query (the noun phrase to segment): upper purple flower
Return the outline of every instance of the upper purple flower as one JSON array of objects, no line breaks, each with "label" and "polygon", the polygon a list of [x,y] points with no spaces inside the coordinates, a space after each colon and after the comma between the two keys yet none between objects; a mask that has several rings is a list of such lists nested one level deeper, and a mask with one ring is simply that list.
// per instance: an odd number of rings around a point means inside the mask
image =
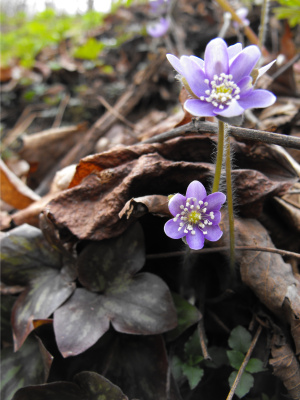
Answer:
[{"label": "upper purple flower", "polygon": [[149,24],[147,27],[147,31],[150,36],[157,38],[162,36],[168,31],[169,27],[169,21],[165,18],[162,17],[160,20]]},{"label": "upper purple flower", "polygon": [[[217,38],[210,41],[207,46],[205,51],[204,60],[194,56],[183,56],[179,59],[171,54],[167,55],[168,60],[181,76],[182,83],[186,88],[193,99],[189,99],[184,103],[184,108],[193,115],[198,116],[214,116],[226,119],[242,115],[245,110],[251,108],[256,108],[267,107],[271,105],[275,102],[276,98],[270,91],[258,89],[254,91],[253,81],[251,74],[255,66],[261,55],[259,48],[255,45],[251,45],[243,49],[240,43],[228,47],[223,39]],[[258,78],[267,71],[275,61],[269,64],[258,71]]]},{"label": "upper purple flower", "polygon": [[205,188],[199,181],[194,181],[189,184],[186,193],[186,197],[178,193],[173,196],[169,202],[169,209],[174,218],[170,220],[165,224],[164,228],[165,234],[173,239],[185,238],[187,243],[191,249],[197,250],[203,248],[204,244],[204,239],[211,241],[218,241],[223,234],[219,226],[221,216],[220,209],[222,205],[226,200],[226,196],[222,192],[217,192],[207,195]]},{"label": "upper purple flower", "polygon": [[[247,18],[246,18],[248,14],[248,9],[244,7],[240,7],[236,12],[236,13],[242,21],[243,22],[243,26],[249,26],[250,22]],[[235,21],[233,21],[233,25],[235,29],[239,29],[239,23]]]}]

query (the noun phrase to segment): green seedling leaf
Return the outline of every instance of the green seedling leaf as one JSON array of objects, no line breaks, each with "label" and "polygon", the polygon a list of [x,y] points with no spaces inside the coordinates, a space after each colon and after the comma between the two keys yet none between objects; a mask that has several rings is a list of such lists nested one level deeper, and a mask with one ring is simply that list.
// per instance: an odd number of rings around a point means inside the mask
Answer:
[{"label": "green seedling leaf", "polygon": [[52,383],[44,385],[27,387],[19,390],[14,397],[13,400],[61,400],[109,400],[128,400],[128,397],[124,395],[120,388],[119,388],[102,376],[94,372],[82,372],[77,374],[74,378],[75,383],[63,382]]},{"label": "green seedling leaf", "polygon": [[195,367],[185,364],[184,364],[181,366],[183,374],[185,375],[188,380],[191,390],[196,389],[194,388],[198,385],[202,378],[204,374],[204,370],[203,369],[199,367]]},{"label": "green seedling leaf", "polygon": [[6,400],[11,400],[15,392],[20,388],[27,385],[44,383],[44,372],[42,356],[39,351],[39,347],[37,339],[35,337],[29,336],[19,352],[14,353],[12,347],[2,349],[1,354],[1,399]]},{"label": "green seedling leaf", "polygon": [[175,327],[177,323],[176,313],[168,287],[158,276],[148,273],[134,274],[143,267],[145,254],[142,228],[136,224],[119,237],[87,246],[79,257],[78,264],[79,279],[84,288],[77,289],[72,297],[54,313],[54,328],[58,347],[64,357],[81,353],[90,347],[108,330],[110,322],[117,332],[148,335],[162,333]]},{"label": "green seedling leaf", "polygon": [[234,350],[239,351],[244,354],[248,351],[249,348],[251,343],[251,335],[245,328],[241,326],[238,326],[232,330],[228,341],[229,346]]},{"label": "green seedling leaf", "polygon": [[[246,372],[245,371],[242,375],[235,392],[236,395],[240,398],[244,397],[250,390],[253,386],[254,382],[254,379],[252,375]],[[231,388],[236,377],[238,372],[237,371],[233,371],[229,377],[229,384]]]},{"label": "green seedling leaf", "polygon": [[12,315],[12,325],[14,337],[15,351],[21,347],[29,333],[34,329],[33,322],[34,319],[46,319],[71,295],[75,288],[75,283],[73,282],[75,278],[73,271],[67,267],[63,267],[64,260],[59,252],[51,248],[44,238],[40,230],[29,225],[22,225],[6,234],[2,239],[2,279],[4,283],[11,284],[24,284],[28,287],[19,297],[13,306]]},{"label": "green seedling leaf", "polygon": [[203,356],[202,349],[200,344],[200,340],[198,332],[198,330],[195,330],[186,343],[185,342],[184,350],[186,358],[188,361],[189,365],[195,365],[203,360]]},{"label": "green seedling leaf", "polygon": [[245,369],[247,371],[250,373],[256,373],[266,371],[266,368],[264,368],[263,363],[260,359],[253,358],[251,359],[250,359]]},{"label": "green seedling leaf", "polygon": [[240,367],[244,359],[245,355],[239,351],[233,350],[228,350],[226,353],[228,357],[230,365],[234,368],[238,370]]},{"label": "green seedling leaf", "polygon": [[98,41],[94,38],[89,38],[84,45],[81,46],[77,48],[74,52],[74,57],[87,60],[93,60],[97,59],[98,56],[101,51],[105,46],[104,44]]},{"label": "green seedling leaf", "polygon": [[196,307],[192,305],[178,294],[173,292],[172,295],[177,314],[178,326],[173,330],[167,333],[167,340],[171,341],[176,339],[178,337],[191,326],[200,321],[202,317],[201,313]]}]

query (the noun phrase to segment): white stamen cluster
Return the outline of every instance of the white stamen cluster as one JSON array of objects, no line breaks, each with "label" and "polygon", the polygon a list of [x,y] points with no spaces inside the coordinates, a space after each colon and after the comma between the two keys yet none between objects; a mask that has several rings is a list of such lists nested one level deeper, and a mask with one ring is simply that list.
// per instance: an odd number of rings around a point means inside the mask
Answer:
[{"label": "white stamen cluster", "polygon": [[187,198],[185,205],[180,205],[181,212],[176,215],[173,219],[174,223],[175,221],[180,220],[178,231],[184,228],[184,232],[186,235],[190,231],[193,236],[196,233],[195,228],[199,228],[204,235],[208,233],[205,229],[207,225],[212,225],[211,219],[213,220],[215,216],[213,211],[210,211],[207,215],[207,209],[208,203],[201,200],[197,201],[195,197],[192,198]]},{"label": "white stamen cluster", "polygon": [[212,88],[205,91],[206,96],[201,96],[200,100],[204,101],[205,100],[210,103],[222,110],[224,107],[229,105],[232,99],[238,100],[240,97],[239,92],[240,94],[240,89],[237,85],[233,80],[232,74],[228,75],[224,73],[221,73],[220,76],[214,75],[213,80],[209,82],[209,79],[205,79],[205,83],[209,85]]}]

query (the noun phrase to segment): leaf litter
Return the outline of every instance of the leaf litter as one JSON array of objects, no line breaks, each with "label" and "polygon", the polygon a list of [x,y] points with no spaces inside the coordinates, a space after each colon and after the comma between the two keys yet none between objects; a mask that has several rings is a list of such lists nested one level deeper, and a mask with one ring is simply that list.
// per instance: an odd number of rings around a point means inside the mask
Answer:
[{"label": "leaf litter", "polygon": [[[254,352],[260,368],[248,369],[236,394],[250,399],[299,397],[300,311],[299,266],[299,150],[287,148],[283,151],[271,142],[230,137],[235,160],[232,175],[235,193],[236,262],[234,275],[228,266],[228,229],[226,212],[222,220],[223,238],[198,252],[189,252],[182,243],[168,239],[163,232],[163,225],[169,217],[168,195],[184,192],[191,181],[199,179],[209,190],[215,170],[213,160],[217,139],[215,132],[198,130],[202,120],[195,121],[181,106],[187,98],[165,58],[166,50],[201,56],[209,40],[218,35],[218,25],[222,23],[222,11],[215,3],[180,0],[172,11],[176,21],[176,30],[172,24],[168,39],[152,39],[142,31],[149,18],[148,5],[144,3],[120,8],[107,15],[86,44],[91,50],[99,49],[99,57],[89,61],[72,56],[66,39],[60,48],[45,48],[36,56],[34,69],[26,69],[16,64],[2,70],[4,164],[1,168],[2,179],[1,222],[3,325],[3,353],[2,395],[8,399],[91,399],[99,396],[108,400],[143,399],[147,400],[226,399],[239,364],[225,356],[230,335],[242,326],[241,343],[247,344],[259,325],[264,328]],[[298,137],[299,123],[298,113],[299,71],[296,64],[276,78],[265,80],[262,84],[278,96],[277,104],[246,117],[243,127]],[[288,60],[297,52],[289,40],[296,33],[277,21],[282,28],[281,52],[285,55],[285,46],[289,46]],[[231,30],[225,40],[236,42],[235,31]],[[250,12],[250,21],[259,20],[254,7]],[[268,50],[276,57],[271,35]],[[196,344],[196,353],[187,352],[192,343]],[[211,360],[204,358],[207,344]],[[285,256],[274,253],[279,248]]]}]

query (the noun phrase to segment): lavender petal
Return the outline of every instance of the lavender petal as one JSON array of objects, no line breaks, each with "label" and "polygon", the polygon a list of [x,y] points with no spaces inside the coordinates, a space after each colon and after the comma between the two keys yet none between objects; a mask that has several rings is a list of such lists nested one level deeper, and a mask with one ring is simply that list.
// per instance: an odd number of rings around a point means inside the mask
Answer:
[{"label": "lavender petal", "polygon": [[229,65],[229,61],[228,57],[227,46],[224,40],[220,38],[217,38],[212,40],[208,43],[206,47],[204,59],[205,63],[205,72],[210,81],[212,81],[215,74],[218,76],[223,72],[228,75]]},{"label": "lavender petal", "polygon": [[189,232],[186,236],[186,241],[189,247],[194,250],[198,250],[203,248],[204,244],[204,236],[202,232],[197,228],[195,230],[195,234],[193,235],[190,230]]},{"label": "lavender petal", "polygon": [[206,77],[203,71],[196,62],[191,59],[191,58],[186,56],[182,56],[180,61],[184,71],[184,76],[188,83],[193,93],[198,97],[205,95],[205,90],[207,90],[208,86],[204,81]]},{"label": "lavender petal", "polygon": [[194,181],[189,184],[189,185],[186,192],[186,198],[196,198],[197,200],[197,201],[201,200],[207,196],[206,190],[202,183],[201,183],[198,181]]},{"label": "lavender petal", "polygon": [[219,226],[217,225],[209,225],[211,226],[206,226],[205,230],[206,228],[207,233],[205,236],[206,239],[214,242],[220,239],[223,234],[223,233]]},{"label": "lavender petal", "polygon": [[181,205],[185,206],[186,201],[186,197],[181,194],[177,193],[171,198],[168,205],[169,209],[169,210],[174,217],[178,214],[180,214],[182,210],[180,207]]},{"label": "lavender petal", "polygon": [[261,55],[261,53],[258,47],[254,45],[250,45],[252,46],[248,46],[241,51],[233,61],[230,67],[230,73],[233,77],[234,82],[238,82],[245,76],[249,76],[256,64]]},{"label": "lavender petal", "polygon": [[276,96],[272,93],[266,90],[261,89],[257,89],[252,91],[244,96],[241,95],[241,99],[239,101],[240,106],[244,108],[244,109],[253,108],[262,108],[270,106],[275,103],[276,99]]},{"label": "lavender petal", "polygon": [[178,232],[179,226],[179,221],[174,222],[172,218],[171,220],[167,221],[165,225],[164,226],[164,231],[167,236],[173,239],[179,239],[185,236],[184,230],[183,228],[179,231]]},{"label": "lavender petal", "polygon": [[236,43],[235,45],[229,46],[227,50],[229,59],[229,64],[231,64],[233,60],[242,50],[242,44],[240,43]]},{"label": "lavender petal", "polygon": [[215,107],[210,103],[196,99],[189,99],[184,103],[184,107],[186,111],[195,116],[203,116],[201,117],[208,116],[215,116],[215,114],[213,111]]},{"label": "lavender petal", "polygon": [[208,213],[211,211],[215,211],[220,210],[221,207],[224,202],[225,204],[226,198],[226,196],[221,192],[216,192],[211,194],[210,194],[203,199],[204,202],[208,202],[208,206],[206,208]]},{"label": "lavender petal", "polygon": [[244,109],[241,104],[234,99],[232,99],[228,107],[222,111],[221,112],[218,108],[214,109],[215,116],[216,115],[220,115],[228,118],[241,115],[244,111]]},{"label": "lavender petal", "polygon": [[173,67],[179,74],[184,75],[184,71],[181,65],[181,63],[179,59],[175,56],[171,54],[167,54],[166,56],[168,60]]}]

